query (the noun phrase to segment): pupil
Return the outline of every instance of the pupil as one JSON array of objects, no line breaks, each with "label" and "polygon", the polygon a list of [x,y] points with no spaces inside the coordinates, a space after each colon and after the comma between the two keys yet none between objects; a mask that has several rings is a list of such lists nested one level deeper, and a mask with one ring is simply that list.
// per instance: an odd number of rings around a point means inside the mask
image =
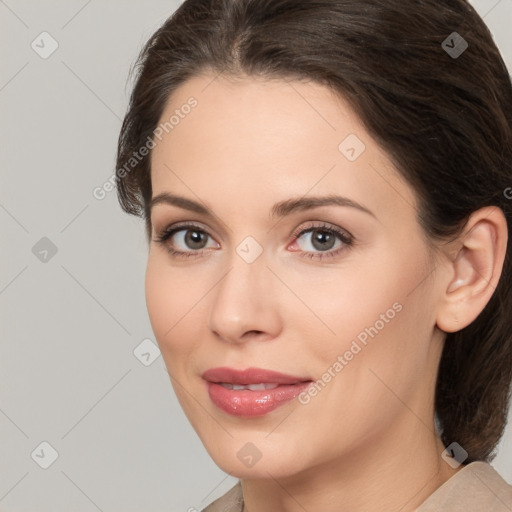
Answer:
[{"label": "pupil", "polygon": [[202,240],[204,237],[204,233],[203,233],[196,231],[188,231],[187,235],[186,236],[186,243],[194,249],[200,248],[202,247],[194,247],[195,243],[200,245],[203,240]]},{"label": "pupil", "polygon": [[[324,231],[318,230],[314,232],[317,235],[313,237],[313,244],[316,249],[323,250],[329,249],[333,247],[334,238],[331,233]],[[317,248],[316,244],[318,241],[320,244]],[[329,242],[331,242],[330,244],[329,246]]]}]

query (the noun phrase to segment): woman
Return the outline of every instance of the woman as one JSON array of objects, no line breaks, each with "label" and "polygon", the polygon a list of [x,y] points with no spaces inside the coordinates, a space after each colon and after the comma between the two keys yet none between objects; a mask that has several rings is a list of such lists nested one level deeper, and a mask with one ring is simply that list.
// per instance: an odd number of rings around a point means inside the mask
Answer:
[{"label": "woman", "polygon": [[204,510],[211,511],[471,511],[512,509],[512,489],[489,464],[505,426],[512,373],[511,314],[511,259],[507,236],[512,217],[512,87],[506,67],[483,21],[465,0],[186,0],[150,39],[139,57],[137,77],[119,139],[117,162],[118,195],[124,211],[145,218],[149,247],[145,296],[151,323],[180,405],[212,458],[222,470],[239,478],[238,484]]}]

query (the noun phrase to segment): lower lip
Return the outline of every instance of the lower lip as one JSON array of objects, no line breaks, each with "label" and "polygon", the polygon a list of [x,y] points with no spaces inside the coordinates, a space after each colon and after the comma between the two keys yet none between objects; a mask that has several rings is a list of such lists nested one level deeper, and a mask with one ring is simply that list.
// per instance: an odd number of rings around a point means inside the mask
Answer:
[{"label": "lower lip", "polygon": [[262,390],[258,391],[244,390],[234,390],[228,389],[217,383],[207,382],[209,396],[215,405],[225,412],[231,415],[249,417],[261,416],[270,412],[290,401],[296,397],[308,387],[313,382],[309,381],[291,385],[280,385],[273,389]]}]

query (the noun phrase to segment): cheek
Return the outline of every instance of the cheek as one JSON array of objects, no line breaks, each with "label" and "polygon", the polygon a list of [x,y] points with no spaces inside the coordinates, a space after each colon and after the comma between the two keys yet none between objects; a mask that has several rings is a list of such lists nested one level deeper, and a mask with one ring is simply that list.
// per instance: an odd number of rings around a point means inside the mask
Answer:
[{"label": "cheek", "polygon": [[166,265],[162,258],[150,255],[146,269],[145,282],[145,290],[146,304],[152,328],[163,356],[166,362],[177,361],[172,355],[182,355],[193,350],[196,337],[191,330],[201,323],[192,321],[200,311],[200,294],[191,285],[190,275],[186,276],[186,272],[179,272]]},{"label": "cheek", "polygon": [[[317,378],[330,369],[337,374],[345,376],[337,381],[346,380],[343,385],[358,395],[371,392],[372,383],[382,389],[383,385],[376,376],[382,376],[386,383],[404,388],[427,361],[429,342],[433,325],[429,308],[428,284],[422,282],[427,272],[426,266],[417,263],[423,259],[421,254],[410,255],[410,251],[405,250],[400,252],[394,251],[386,259],[386,253],[381,253],[378,260],[373,258],[350,265],[350,272],[341,269],[330,274],[328,279],[316,280],[312,274],[310,279],[302,275],[300,295],[308,297],[308,303],[326,327],[322,340],[309,350],[311,361],[316,361]],[[318,332],[314,336],[315,326],[311,326],[311,339],[318,339]],[[340,355],[343,361],[332,369]]]},{"label": "cheek", "polygon": [[301,273],[300,277],[292,275],[285,275],[286,282],[292,282],[294,290],[310,308],[311,314],[304,315],[304,308],[295,310],[295,322],[304,322],[312,319],[312,312],[317,318],[317,322],[308,322],[315,333],[313,339],[318,339],[320,334],[324,341],[319,345],[315,343],[315,350],[321,352],[338,352],[348,349],[352,340],[358,337],[363,342],[369,336],[368,331],[380,333],[387,330],[389,325],[396,322],[400,314],[399,310],[404,301],[408,280],[404,275],[397,277],[397,269],[384,264],[376,266],[374,262],[357,261],[355,257],[347,266],[333,269],[324,269]]},{"label": "cheek", "polygon": [[186,272],[180,271],[172,268],[166,263],[165,256],[150,254],[147,265],[145,279],[145,290],[146,304],[151,325],[176,396],[187,417],[192,418],[196,412],[194,408],[194,402],[190,400],[190,394],[183,386],[191,374],[194,363],[194,352],[197,348],[197,340],[201,338],[195,330],[201,323],[197,321],[197,314],[201,312],[198,306],[198,292],[193,290],[190,285],[190,275],[185,279]]}]

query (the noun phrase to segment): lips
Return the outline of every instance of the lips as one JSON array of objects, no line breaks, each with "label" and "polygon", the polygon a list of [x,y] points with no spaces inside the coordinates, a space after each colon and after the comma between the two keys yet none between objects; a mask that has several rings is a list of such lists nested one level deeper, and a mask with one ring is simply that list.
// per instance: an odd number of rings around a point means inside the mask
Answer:
[{"label": "lips", "polygon": [[268,413],[296,397],[312,383],[311,379],[258,368],[251,368],[243,370],[224,367],[220,368],[213,368],[201,374],[206,383],[209,397],[217,407],[231,415],[246,417],[260,416]]},{"label": "lips", "polygon": [[225,383],[243,385],[258,384],[263,383],[283,385],[288,384],[296,384],[302,382],[310,381],[310,377],[301,377],[289,375],[274,371],[257,368],[250,368],[243,370],[239,370],[227,367],[211,368],[202,374],[203,379],[210,382],[217,383]]}]

